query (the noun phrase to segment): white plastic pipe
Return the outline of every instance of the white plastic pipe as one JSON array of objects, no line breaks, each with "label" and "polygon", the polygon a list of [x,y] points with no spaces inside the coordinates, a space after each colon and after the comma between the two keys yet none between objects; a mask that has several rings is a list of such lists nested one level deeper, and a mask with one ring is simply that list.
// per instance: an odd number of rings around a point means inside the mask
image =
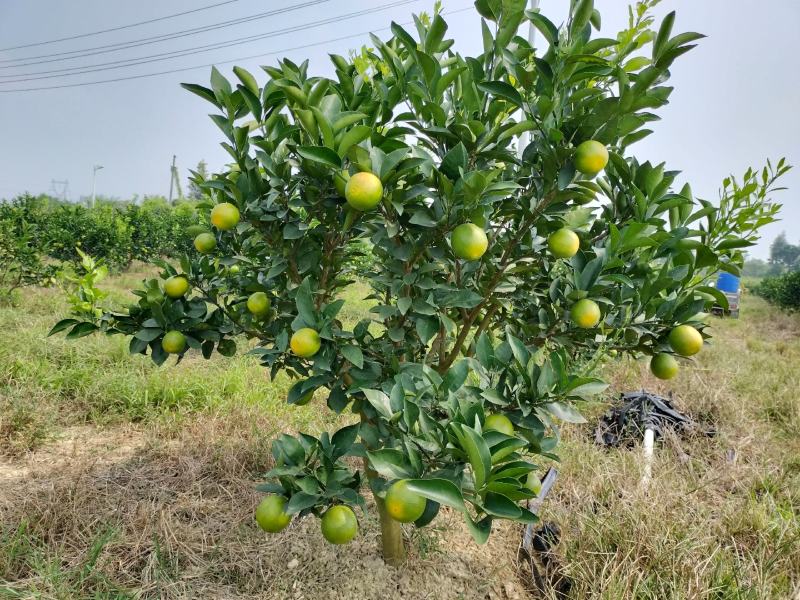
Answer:
[{"label": "white plastic pipe", "polygon": [[644,463],[644,467],[643,471],[642,484],[645,488],[648,486],[652,476],[652,464],[654,448],[654,430],[650,427],[646,427],[644,435],[643,447]]}]

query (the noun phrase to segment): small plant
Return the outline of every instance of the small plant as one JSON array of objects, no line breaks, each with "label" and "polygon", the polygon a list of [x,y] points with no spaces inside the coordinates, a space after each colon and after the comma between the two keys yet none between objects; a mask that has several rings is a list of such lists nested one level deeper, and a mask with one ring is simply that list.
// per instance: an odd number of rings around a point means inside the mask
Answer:
[{"label": "small plant", "polygon": [[97,287],[97,283],[105,278],[108,274],[108,269],[103,260],[96,260],[84,252],[79,248],[75,249],[81,260],[79,264],[77,273],[71,268],[60,273],[60,284],[66,293],[70,308],[70,315],[81,321],[95,322],[102,316],[103,310],[99,305],[109,294]]}]

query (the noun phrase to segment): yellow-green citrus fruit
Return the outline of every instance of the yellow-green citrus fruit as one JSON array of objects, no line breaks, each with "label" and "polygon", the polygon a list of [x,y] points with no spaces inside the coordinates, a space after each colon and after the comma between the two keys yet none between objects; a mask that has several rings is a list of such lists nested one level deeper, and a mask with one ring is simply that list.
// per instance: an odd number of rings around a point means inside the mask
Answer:
[{"label": "yellow-green citrus fruit", "polygon": [[296,402],[295,401],[295,405],[300,406],[304,406],[308,404],[311,400],[313,398],[314,392],[315,391],[311,390],[304,395]]},{"label": "yellow-green citrus fruit", "polygon": [[321,530],[324,537],[327,541],[333,544],[345,544],[351,541],[357,533],[358,529],[358,524],[354,512],[347,506],[341,505],[337,505],[328,509],[323,516],[321,522]]},{"label": "yellow-green citrus fruit", "polygon": [[249,312],[258,317],[262,317],[268,313],[271,305],[269,298],[265,292],[255,292],[249,296],[246,304]]},{"label": "yellow-green citrus fruit", "polygon": [[229,273],[234,275],[239,273],[240,272],[240,268],[239,265],[232,265],[229,269]]},{"label": "yellow-green citrus fruit", "polygon": [[379,178],[373,174],[368,172],[360,172],[351,176],[345,187],[345,197],[348,204],[352,207],[360,211],[368,211],[374,209],[381,201],[383,194],[383,186]]},{"label": "yellow-green citrus fruit", "polygon": [[573,257],[578,251],[580,244],[580,239],[573,231],[565,227],[558,230],[550,235],[547,241],[549,250],[555,257],[564,259]]},{"label": "yellow-green citrus fruit", "polygon": [[400,480],[393,483],[388,489],[384,501],[385,507],[387,512],[391,518],[402,523],[409,523],[415,521],[421,517],[425,510],[427,502],[425,498],[414,492],[409,489],[406,480]]},{"label": "yellow-green citrus fruit", "polygon": [[271,533],[276,533],[287,527],[291,520],[291,516],[285,512],[286,510],[287,500],[283,496],[275,495],[269,495],[262,500],[256,509],[255,516],[257,522],[260,528],[265,531]]},{"label": "yellow-green citrus fruit", "polygon": [[229,230],[234,228],[239,223],[240,215],[238,208],[234,205],[226,202],[217,205],[212,209],[210,217],[211,222],[218,230]]},{"label": "yellow-green citrus fruit", "polygon": [[310,328],[303,328],[293,334],[290,341],[290,346],[293,353],[298,356],[304,358],[309,358],[318,352],[321,345],[321,341],[318,332]]},{"label": "yellow-green citrus fruit", "polygon": [[679,366],[677,361],[671,354],[665,353],[659,353],[652,358],[650,365],[651,372],[658,378],[665,380],[671,379],[676,376],[679,370]]},{"label": "yellow-green citrus fruit", "polygon": [[182,276],[174,276],[169,278],[165,281],[164,288],[165,294],[169,297],[174,299],[179,298],[185,295],[189,289],[190,285],[186,277]]},{"label": "yellow-green citrus fruit", "polygon": [[594,140],[589,140],[580,144],[577,148],[575,154],[574,161],[576,169],[582,173],[589,176],[594,176],[604,169],[608,162],[609,158],[608,149],[601,143]]},{"label": "yellow-green citrus fruit", "polygon": [[672,330],[669,335],[668,340],[671,347],[677,354],[687,357],[697,354],[702,348],[703,344],[703,338],[699,331],[690,325],[679,325]]},{"label": "yellow-green citrus fruit", "polygon": [[180,354],[186,348],[186,338],[181,332],[173,330],[166,333],[162,340],[162,349],[169,354]]},{"label": "yellow-green citrus fruit", "polygon": [[541,480],[539,478],[535,473],[536,472],[531,471],[527,476],[526,480],[525,485],[532,493],[537,495],[540,493],[542,486]]},{"label": "yellow-green citrus fruit", "polygon": [[483,229],[472,223],[465,223],[456,227],[453,231],[451,239],[452,248],[455,255],[459,258],[470,261],[479,259],[486,251],[488,247],[488,239]]},{"label": "yellow-green citrus fruit", "polygon": [[351,176],[348,170],[340,170],[334,177],[334,186],[338,194],[343,198],[345,197],[346,193],[346,186]]},{"label": "yellow-green citrus fruit", "polygon": [[597,303],[589,299],[584,298],[574,304],[571,311],[571,319],[579,328],[593,328],[597,326],[601,318],[601,312]]},{"label": "yellow-green citrus fruit", "polygon": [[195,236],[194,245],[197,251],[203,254],[211,253],[216,248],[217,244],[215,236],[209,232],[205,232]]},{"label": "yellow-green citrus fruit", "polygon": [[494,430],[512,437],[515,431],[513,424],[505,415],[494,413],[496,414],[491,414],[486,417],[483,430]]}]

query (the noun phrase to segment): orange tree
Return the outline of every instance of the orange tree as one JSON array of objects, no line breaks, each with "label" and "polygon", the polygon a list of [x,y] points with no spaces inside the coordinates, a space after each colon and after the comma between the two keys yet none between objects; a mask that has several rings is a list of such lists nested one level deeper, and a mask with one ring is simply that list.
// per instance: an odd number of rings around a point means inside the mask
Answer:
[{"label": "orange tree", "polygon": [[[779,208],[765,197],[784,164],[723,193],[720,206],[693,197],[689,187],[672,191],[676,172],[626,156],[629,146],[649,133],[645,127],[669,98],[669,66],[701,36],[690,32],[672,36],[673,13],[653,32],[646,2],[633,9],[630,27],[613,39],[591,37],[600,19],[590,0],[574,2],[567,22],[559,28],[538,12],[525,12],[525,0],[477,1],[482,20],[483,54],[466,58],[453,51],[442,15],[415,18],[416,35],[394,23],[389,41],[376,38],[357,64],[332,55],[335,77],[310,77],[307,63],[265,67],[266,84],[237,66],[235,85],[213,69],[210,88],[189,84],[183,86],[209,102],[235,167],[197,182],[212,200],[203,207],[206,223],[191,252],[176,265],[163,263],[162,280],[148,280],[127,312],[107,313],[95,321],[64,320],[55,327],[77,337],[97,330],[131,336],[130,349],[163,364],[170,353],[234,354],[241,336],[256,340],[252,351],[273,376],[283,370],[295,378],[286,401],[302,405],[324,390],[328,409],[358,417],[331,435],[281,435],[272,446],[275,465],[260,489],[268,493],[256,516],[266,531],[280,531],[296,515],[318,515],[327,540],[344,544],[357,533],[354,507],[364,506],[363,490],[370,487],[380,516],[384,558],[395,565],[405,556],[399,522],[430,523],[442,505],[462,513],[476,541],[485,542],[495,518],[529,523],[536,519],[521,503],[538,490],[536,457],[555,458],[559,422],[581,422],[574,402],[604,389],[591,368],[612,349],[616,355],[655,356],[654,371],[668,377],[678,371],[676,356],[696,353],[707,335],[697,314],[722,297],[707,282],[721,269],[737,272],[745,248]],[[370,285],[372,307],[353,328],[338,318],[344,303],[340,293],[355,276]],[[517,31],[531,23],[540,31],[545,47],[536,52]],[[373,260],[360,260],[366,246]]]}]

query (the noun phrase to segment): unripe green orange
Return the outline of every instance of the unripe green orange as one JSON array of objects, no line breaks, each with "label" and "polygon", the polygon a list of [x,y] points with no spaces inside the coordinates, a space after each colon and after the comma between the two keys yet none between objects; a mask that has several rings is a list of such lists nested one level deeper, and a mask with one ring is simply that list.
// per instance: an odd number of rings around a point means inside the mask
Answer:
[{"label": "unripe green orange", "polygon": [[345,544],[351,541],[357,533],[358,529],[358,524],[354,512],[348,506],[342,505],[335,505],[327,510],[323,516],[321,522],[321,530],[324,537],[327,541],[333,544]]},{"label": "unripe green orange", "polygon": [[186,277],[182,276],[174,276],[167,279],[164,284],[164,290],[166,295],[172,299],[176,299],[184,296],[189,289],[190,285]]},{"label": "unripe green orange", "polygon": [[407,484],[407,480],[398,480],[391,485],[387,491],[384,501],[385,508],[391,518],[402,523],[409,523],[415,521],[421,517],[425,510],[427,500],[423,497],[409,489]]},{"label": "unripe green orange", "polygon": [[679,325],[672,330],[669,335],[668,340],[671,347],[677,354],[687,357],[697,354],[702,349],[703,343],[703,338],[699,331],[690,325]]},{"label": "unripe green orange", "polygon": [[179,354],[184,351],[186,344],[186,338],[180,331],[172,330],[165,334],[162,340],[162,349],[169,354]]},{"label": "unripe green orange", "polygon": [[360,172],[351,176],[347,182],[345,188],[345,197],[348,204],[357,210],[362,211],[368,211],[373,209],[378,206],[383,196],[383,186],[379,178],[373,174],[368,172]]},{"label": "unripe green orange", "polygon": [[651,361],[650,366],[651,371],[657,378],[665,380],[671,379],[676,376],[679,370],[679,366],[677,361],[671,354],[665,353],[659,353],[654,356]]},{"label": "unripe green orange", "polygon": [[578,251],[580,246],[580,238],[570,229],[565,227],[556,231],[549,236],[547,241],[549,250],[555,257],[564,259],[573,257]]},{"label": "unripe green orange", "polygon": [[255,292],[249,296],[246,304],[249,312],[258,317],[262,317],[268,313],[271,305],[269,298],[265,292]]},{"label": "unripe green orange", "polygon": [[240,219],[240,214],[238,208],[233,204],[225,202],[218,204],[212,209],[210,217],[211,222],[218,230],[229,230],[234,228],[238,223]]},{"label": "unripe green orange", "polygon": [[261,501],[256,510],[255,515],[256,520],[260,528],[265,531],[271,533],[277,533],[284,529],[291,522],[291,515],[286,513],[287,500],[283,496],[275,495],[269,495]]},{"label": "unripe green orange", "polygon": [[202,254],[206,254],[212,252],[216,248],[217,244],[215,236],[209,232],[204,232],[196,236],[194,243],[196,250]]},{"label": "unripe green orange", "polygon": [[574,161],[576,169],[585,175],[593,177],[605,168],[609,159],[608,149],[601,143],[594,140],[589,140],[580,144],[577,148],[575,154]]},{"label": "unripe green orange", "polygon": [[597,326],[601,318],[601,312],[597,303],[589,299],[585,298],[575,303],[571,310],[571,319],[579,328],[593,328]]},{"label": "unripe green orange", "polygon": [[472,223],[465,223],[456,227],[453,231],[451,238],[451,243],[454,254],[459,258],[470,261],[479,259],[486,251],[488,247],[488,239],[483,229]]},{"label": "unripe green orange", "polygon": [[308,358],[314,355],[319,351],[321,344],[321,340],[317,331],[310,328],[302,328],[293,334],[290,341],[290,346],[293,353],[298,356],[304,358]]},{"label": "unripe green orange", "polygon": [[506,416],[498,413],[494,413],[487,416],[485,420],[483,430],[494,430],[509,436],[513,436],[515,432],[513,424]]}]

